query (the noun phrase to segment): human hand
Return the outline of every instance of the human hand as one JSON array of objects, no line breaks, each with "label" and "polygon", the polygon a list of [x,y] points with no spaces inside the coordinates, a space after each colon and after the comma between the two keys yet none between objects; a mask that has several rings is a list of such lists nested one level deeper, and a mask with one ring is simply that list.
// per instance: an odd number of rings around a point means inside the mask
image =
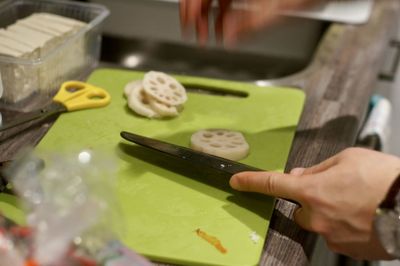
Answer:
[{"label": "human hand", "polygon": [[301,207],[294,212],[294,220],[304,229],[318,233],[323,237],[332,251],[350,256],[357,259],[392,259],[383,249],[373,229],[373,220],[375,211],[379,204],[384,198],[390,186],[400,172],[400,158],[382,153],[360,148],[349,148],[315,166],[308,168],[294,168],[290,174],[284,174],[272,172],[245,172],[236,174],[231,178],[230,183],[233,188],[242,191],[251,191],[294,200],[300,203]]},{"label": "human hand", "polygon": [[[294,10],[308,6],[321,0],[244,0],[240,1],[230,0],[218,0],[218,9],[215,24],[215,31],[218,38],[223,39],[225,44],[232,45],[236,43],[239,37],[256,30],[262,27],[270,25],[278,21],[278,13],[284,10]],[[209,27],[208,23],[211,6],[213,0],[180,0],[180,13],[182,29],[184,33],[190,28],[195,27],[199,43],[203,45],[207,42]],[[234,4],[237,4],[238,8],[234,7]]]}]

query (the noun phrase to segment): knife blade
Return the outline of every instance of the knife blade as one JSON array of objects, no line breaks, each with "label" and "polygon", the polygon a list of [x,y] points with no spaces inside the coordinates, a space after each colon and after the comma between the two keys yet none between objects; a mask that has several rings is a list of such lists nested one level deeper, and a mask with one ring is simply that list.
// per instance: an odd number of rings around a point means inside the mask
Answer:
[{"label": "knife blade", "polygon": [[[122,131],[120,134],[122,138],[147,148],[166,154],[170,155],[183,161],[185,161],[191,164],[206,166],[216,170],[221,171],[228,174],[233,175],[240,172],[249,171],[264,171],[264,170],[251,166],[216,156],[201,152],[188,148],[174,144],[136,134],[130,132]],[[281,198],[292,203],[299,205],[299,203],[291,199]]]},{"label": "knife blade", "polygon": [[232,175],[240,172],[249,171],[261,171],[263,170],[251,166],[234,161],[223,158],[205,153],[181,146],[174,144],[147,137],[124,131],[123,130],[120,134],[122,138],[134,143],[163,153],[168,154],[187,162],[193,164],[206,166]]}]

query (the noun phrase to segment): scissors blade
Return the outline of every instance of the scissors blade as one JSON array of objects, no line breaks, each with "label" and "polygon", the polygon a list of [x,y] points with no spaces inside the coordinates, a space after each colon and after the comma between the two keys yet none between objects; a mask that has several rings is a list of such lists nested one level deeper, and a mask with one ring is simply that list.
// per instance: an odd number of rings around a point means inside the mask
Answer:
[{"label": "scissors blade", "polygon": [[61,104],[54,102],[53,103],[46,107],[41,109],[26,113],[21,114],[18,118],[10,122],[6,122],[1,126],[0,127],[0,132],[7,130],[28,122],[39,119],[44,119],[50,116],[63,112],[67,111],[67,109]]},{"label": "scissors blade", "polygon": [[192,164],[201,165],[207,166],[217,170],[222,171],[231,175],[241,172],[246,171],[262,171],[260,169],[247,165],[223,158],[215,156],[177,145],[146,137],[131,133],[123,131],[120,134],[122,138],[148,148],[167,154],[171,155],[184,161]]}]

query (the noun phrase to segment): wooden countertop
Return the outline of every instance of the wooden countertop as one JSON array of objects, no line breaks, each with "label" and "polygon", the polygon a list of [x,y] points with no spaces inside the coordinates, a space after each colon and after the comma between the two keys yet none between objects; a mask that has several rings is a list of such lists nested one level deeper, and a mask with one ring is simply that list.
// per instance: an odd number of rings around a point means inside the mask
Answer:
[{"label": "wooden countertop", "polygon": [[[346,148],[354,145],[359,129],[362,124],[374,86],[384,58],[385,51],[389,49],[389,41],[395,37],[396,29],[400,15],[400,2],[396,0],[382,0],[376,1],[371,19],[367,24],[360,26],[333,24],[329,27],[311,64],[304,71],[283,79],[272,81],[274,84],[291,85],[303,88],[307,95],[305,107],[294,141],[286,168],[287,171],[298,166],[306,167],[316,164]],[[309,265],[316,241],[316,235],[303,230],[292,221],[292,215],[295,205],[280,199],[276,205],[260,264],[265,265]],[[28,145],[36,145],[47,131],[51,123],[26,130],[5,142],[1,142],[2,136],[0,132],[0,162],[11,160],[20,149]]]}]

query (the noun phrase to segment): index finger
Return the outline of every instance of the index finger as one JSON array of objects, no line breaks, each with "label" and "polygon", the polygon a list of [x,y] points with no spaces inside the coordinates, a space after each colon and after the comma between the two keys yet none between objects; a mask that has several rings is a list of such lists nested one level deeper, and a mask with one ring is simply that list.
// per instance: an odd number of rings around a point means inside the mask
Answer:
[{"label": "index finger", "polygon": [[215,33],[218,40],[222,40],[223,36],[223,23],[225,15],[228,11],[230,8],[232,1],[233,0],[220,0],[218,1],[219,5],[218,14],[216,18],[215,25]]},{"label": "index finger", "polygon": [[293,200],[297,202],[301,202],[301,191],[302,179],[298,177],[292,175],[274,172],[242,172],[232,176],[230,180],[231,187],[239,191],[256,192],[272,196],[284,198]]},{"label": "index finger", "polygon": [[205,13],[208,13],[211,5],[212,0],[180,0],[179,3],[180,20],[183,25],[194,25],[199,17]]},{"label": "index finger", "polygon": [[201,44],[205,44],[208,38],[208,15],[212,0],[180,0],[179,10],[180,12],[181,30],[184,35],[188,36],[190,30],[195,26],[197,34],[198,39]]},{"label": "index finger", "polygon": [[196,20],[200,17],[202,10],[203,1],[195,0],[180,0],[179,8],[181,24],[184,29],[190,26],[196,25],[195,24]]},{"label": "index finger", "polygon": [[339,155],[335,155],[315,165],[304,169],[304,170],[302,173],[302,175],[307,175],[316,174],[322,172],[323,172],[334,166],[338,163],[339,159]]}]

